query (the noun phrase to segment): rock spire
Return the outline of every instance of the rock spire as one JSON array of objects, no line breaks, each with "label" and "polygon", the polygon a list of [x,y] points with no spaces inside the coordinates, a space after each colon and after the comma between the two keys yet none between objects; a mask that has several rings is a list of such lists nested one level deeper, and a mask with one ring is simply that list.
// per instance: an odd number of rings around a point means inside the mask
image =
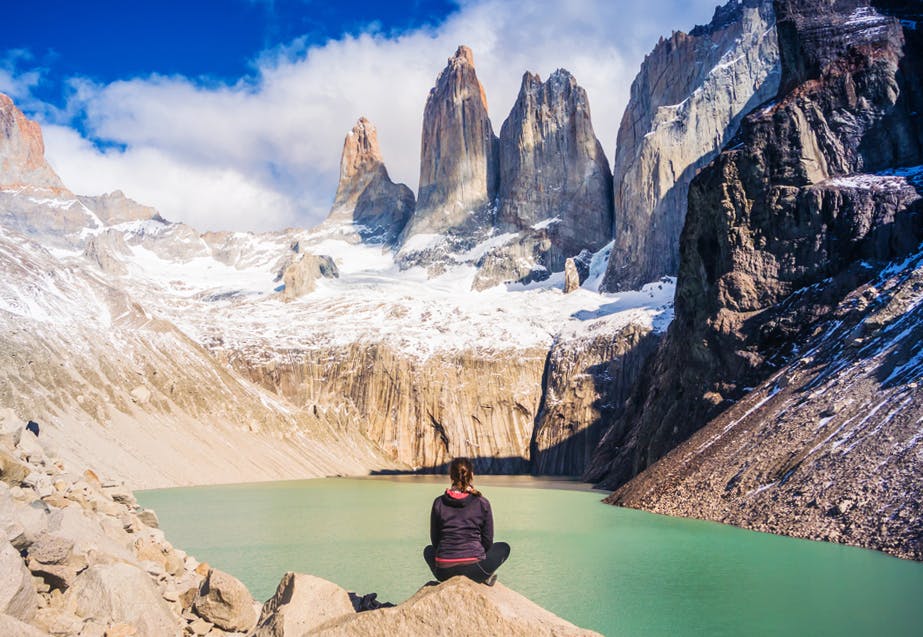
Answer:
[{"label": "rock spire", "polygon": [[385,167],[379,147],[376,127],[362,116],[345,138],[340,165],[340,177],[334,203],[328,216],[328,222],[356,224],[357,231],[364,240],[392,243],[404,227],[414,210],[414,195],[406,185],[392,182]]},{"label": "rock spire", "polygon": [[44,144],[41,130],[38,123],[25,117],[8,96],[0,92],[0,186],[32,186],[64,190],[64,186],[57,174],[46,162],[44,156]]},{"label": "rock spire", "polygon": [[490,225],[489,207],[496,194],[498,177],[498,141],[490,123],[485,92],[477,78],[471,50],[465,46],[459,46],[429,93],[424,112],[421,151],[421,165],[417,207],[405,231],[405,237],[425,233],[451,233],[470,229],[471,224]]},{"label": "rock spire", "polygon": [[561,271],[566,258],[576,256],[585,248],[595,252],[611,240],[611,176],[605,154],[593,131],[586,92],[568,71],[559,68],[544,83],[539,76],[528,72],[524,74],[519,95],[500,132],[500,177],[498,223],[502,231],[534,230],[538,226],[544,226],[541,239],[548,238],[546,251],[539,250],[541,265],[550,270]]}]

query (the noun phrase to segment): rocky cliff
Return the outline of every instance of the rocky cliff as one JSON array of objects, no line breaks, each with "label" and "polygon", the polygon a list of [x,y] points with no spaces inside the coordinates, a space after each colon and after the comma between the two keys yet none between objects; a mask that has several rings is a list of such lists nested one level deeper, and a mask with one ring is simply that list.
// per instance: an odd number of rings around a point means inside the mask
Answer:
[{"label": "rocky cliff", "polygon": [[559,68],[544,82],[535,74],[525,72],[517,99],[500,132],[499,157],[500,173],[496,225],[499,233],[520,233],[519,241],[512,245],[500,246],[486,253],[478,263],[482,273],[475,285],[484,286],[506,280],[535,278],[537,269],[544,272],[561,271],[567,258],[577,256],[582,250],[597,251],[609,242],[611,234],[611,177],[606,156],[593,131],[587,94],[568,71]]},{"label": "rocky cliff", "polygon": [[414,195],[406,185],[392,183],[384,164],[378,144],[377,132],[373,124],[363,117],[346,136],[340,163],[340,177],[334,202],[325,224],[329,226],[350,224],[362,240],[380,243],[392,243],[402,231],[414,210]]},{"label": "rocky cliff", "polygon": [[531,452],[531,473],[538,475],[577,475],[586,468],[605,430],[605,425],[618,416],[647,359],[655,350],[662,335],[646,326],[631,324],[614,334],[606,333],[575,339],[559,338],[552,347],[546,362],[541,402],[535,422]]},{"label": "rocky cliff", "polygon": [[463,455],[475,458],[479,471],[490,473],[520,473],[528,471],[533,427],[542,394],[542,375],[546,353],[543,349],[443,351],[423,359],[392,348],[386,343],[372,341],[325,349],[309,349],[283,352],[261,351],[229,352],[228,358],[238,371],[292,403],[328,418],[334,415],[361,428],[364,435],[379,445],[398,465],[427,470],[443,468],[453,457]]},{"label": "rocky cliff", "polygon": [[499,171],[498,162],[498,142],[489,119],[485,92],[476,75],[472,50],[465,46],[459,46],[429,93],[424,111],[421,151],[421,164],[417,206],[403,234],[403,252],[407,255],[417,252],[418,244],[411,239],[416,235],[489,232],[492,225],[490,209],[497,192]]},{"label": "rocky cliff", "polygon": [[64,186],[59,177],[47,163],[44,156],[44,142],[39,124],[25,117],[8,96],[0,93],[0,187],[7,189],[26,186],[46,188],[53,190],[65,190]]},{"label": "rocky cliff", "polygon": [[896,263],[873,281],[852,291],[819,325],[800,353],[745,397],[649,469],[614,493],[608,502],[667,514],[709,519],[763,531],[855,545],[880,550],[905,558],[923,560],[923,495],[920,491],[921,426],[923,411],[920,380],[923,375],[923,252],[904,263]]},{"label": "rocky cliff", "polygon": [[[917,250],[923,235],[923,203],[918,168],[923,161],[923,128],[918,114],[923,106],[923,40],[917,28],[921,13],[916,3],[801,0],[775,2],[782,70],[778,99],[747,116],[729,146],[692,182],[682,242],[675,319],[664,342],[629,401],[625,414],[608,430],[585,477],[615,488],[649,465],[803,353],[812,336],[850,293],[864,287],[894,258],[899,272],[911,266],[899,259]],[[852,390],[856,404],[842,418],[861,413],[862,422],[879,422],[882,426],[863,433],[861,445],[874,444],[889,463],[898,462],[902,439],[917,441],[888,420],[872,418],[880,408],[894,413],[920,380],[913,372],[888,379],[890,372],[875,378],[893,399],[877,407],[860,406],[870,399],[869,384],[859,379]],[[801,394],[805,407],[786,416],[784,436],[806,440],[803,430],[821,432],[832,422],[842,423],[836,397],[812,390]],[[861,472],[850,473],[850,461],[828,466],[847,491],[863,493]],[[886,482],[877,496],[884,502],[919,497],[918,492],[898,493],[896,484]],[[835,492],[810,481],[802,495],[819,503]],[[792,463],[776,477],[780,480],[815,443],[792,443]],[[864,526],[873,535],[879,514],[866,508]],[[912,357],[916,343],[895,348],[897,360]],[[876,540],[887,546],[886,524]]]},{"label": "rocky cliff", "polygon": [[740,121],[753,107],[775,96],[779,79],[779,58],[771,0],[732,0],[716,9],[712,22],[686,33],[679,31],[660,41],[646,58],[631,88],[631,96],[620,124],[613,167],[615,220],[614,243],[603,288],[609,290],[636,289],[646,283],[677,272],[679,263],[679,242],[685,216],[689,183],[702,167],[709,163],[737,130]]},{"label": "rocky cliff", "polygon": [[[168,320],[155,315],[110,280],[116,277],[89,269],[78,254],[64,263],[25,237],[0,229],[0,348],[0,405],[44,424],[45,434],[65,460],[78,463],[92,457],[99,470],[143,487],[235,481],[245,474],[254,479],[279,479],[301,474],[319,476],[393,467],[357,430],[285,404],[236,375]],[[245,458],[232,446],[249,449]]]}]

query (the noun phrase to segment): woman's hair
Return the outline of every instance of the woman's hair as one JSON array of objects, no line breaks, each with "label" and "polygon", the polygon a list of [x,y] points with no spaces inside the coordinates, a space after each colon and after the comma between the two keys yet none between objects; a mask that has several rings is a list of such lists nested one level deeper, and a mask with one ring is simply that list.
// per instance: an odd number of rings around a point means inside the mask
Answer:
[{"label": "woman's hair", "polygon": [[470,493],[477,496],[481,495],[479,491],[475,489],[472,483],[474,475],[472,462],[467,458],[464,457],[454,458],[450,465],[449,471],[452,484],[452,489],[456,491]]}]

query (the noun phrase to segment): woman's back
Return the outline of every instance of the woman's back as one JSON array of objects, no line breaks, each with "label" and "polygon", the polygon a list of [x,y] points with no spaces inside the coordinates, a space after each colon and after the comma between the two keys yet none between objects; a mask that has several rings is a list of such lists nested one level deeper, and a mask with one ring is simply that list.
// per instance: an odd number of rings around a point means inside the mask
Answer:
[{"label": "woman's back", "polygon": [[442,581],[456,575],[462,575],[491,586],[496,579],[494,572],[510,555],[510,546],[503,542],[493,543],[493,517],[490,503],[473,485],[473,467],[467,458],[455,458],[450,466],[451,487],[434,500],[431,510],[430,525],[431,545],[424,548],[424,558],[437,580]]}]

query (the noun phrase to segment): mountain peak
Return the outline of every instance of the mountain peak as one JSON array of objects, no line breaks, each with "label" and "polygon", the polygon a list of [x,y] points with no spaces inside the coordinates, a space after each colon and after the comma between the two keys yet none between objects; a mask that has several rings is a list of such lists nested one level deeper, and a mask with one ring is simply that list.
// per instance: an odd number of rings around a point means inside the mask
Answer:
[{"label": "mountain peak", "polygon": [[40,124],[27,118],[8,95],[0,93],[0,186],[31,186],[64,190],[65,188],[59,177],[44,159],[44,144]]},{"label": "mountain peak", "polygon": [[345,136],[340,165],[340,177],[334,202],[328,220],[338,223],[354,223],[361,227],[358,232],[363,239],[376,241],[391,242],[403,228],[414,207],[414,195],[405,185],[392,183],[384,164],[378,142],[376,127],[363,115]]},{"label": "mountain peak", "polygon": [[450,64],[454,63],[465,64],[473,67],[474,63],[473,52],[467,45],[459,45],[454,55],[449,61]]},{"label": "mountain peak", "polygon": [[421,167],[417,208],[405,232],[405,238],[415,234],[456,232],[465,233],[481,227],[488,230],[487,210],[496,193],[498,176],[497,141],[489,119],[486,95],[473,67],[473,53],[463,44],[448,61],[430,92],[424,110],[421,150]]},{"label": "mountain peak", "polygon": [[378,143],[377,130],[373,124],[365,117],[361,117],[345,137],[341,160],[340,175],[340,182],[337,193],[337,198],[340,198],[341,190],[347,182],[363,171],[373,170],[383,162]]}]

